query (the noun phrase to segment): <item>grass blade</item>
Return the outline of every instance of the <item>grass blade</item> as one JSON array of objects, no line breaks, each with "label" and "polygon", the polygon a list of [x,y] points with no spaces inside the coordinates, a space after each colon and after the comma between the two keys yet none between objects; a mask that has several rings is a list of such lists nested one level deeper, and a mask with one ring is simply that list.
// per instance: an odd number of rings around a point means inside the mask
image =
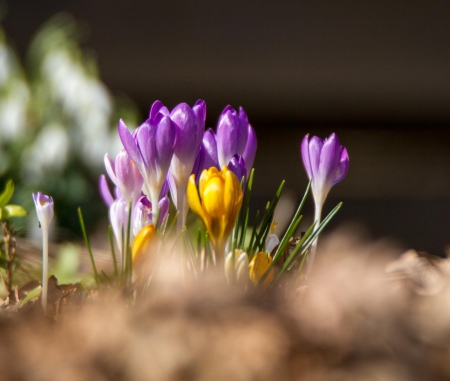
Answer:
[{"label": "grass blade", "polygon": [[78,214],[82,232],[89,254],[94,273],[95,280],[98,287],[100,286],[100,282],[99,277],[95,263],[95,261],[93,255],[92,250],[87,233],[85,227],[84,221],[81,209],[79,206],[78,210]]}]

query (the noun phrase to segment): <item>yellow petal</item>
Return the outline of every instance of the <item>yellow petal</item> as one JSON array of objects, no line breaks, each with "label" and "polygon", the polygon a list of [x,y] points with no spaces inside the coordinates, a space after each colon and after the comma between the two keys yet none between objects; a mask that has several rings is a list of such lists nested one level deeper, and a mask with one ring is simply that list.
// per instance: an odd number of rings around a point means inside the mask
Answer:
[{"label": "yellow petal", "polygon": [[[272,258],[269,254],[266,259],[266,255],[263,251],[254,256],[252,260],[249,265],[249,277],[253,284],[257,285],[269,267],[272,262]],[[270,285],[273,280],[274,276],[274,269],[272,269],[266,277],[261,285],[261,289],[265,289]]]},{"label": "yellow petal", "polygon": [[242,190],[239,182],[235,174],[224,167],[222,171],[224,173],[225,181],[224,201],[226,217],[224,231],[224,235],[227,236],[231,233],[241,206],[242,202]]},{"label": "yellow petal", "polygon": [[157,236],[156,230],[153,224],[149,224],[142,229],[137,235],[134,240],[132,246],[132,259],[133,269],[144,261],[148,259],[155,247],[156,246]]},{"label": "yellow petal", "polygon": [[219,218],[225,214],[224,201],[224,182],[222,178],[218,176],[215,176],[207,181],[204,187],[204,190],[202,194],[202,203],[204,208],[212,218]]},{"label": "yellow petal", "polygon": [[202,205],[201,205],[195,182],[195,175],[191,175],[188,182],[187,187],[187,198],[189,206],[194,213],[198,216],[206,227],[208,226],[208,219],[204,212]]},{"label": "yellow petal", "polygon": [[201,196],[204,192],[204,188],[208,180],[215,176],[216,176],[220,173],[216,167],[211,167],[207,170],[203,170],[200,176],[199,183],[199,192]]}]

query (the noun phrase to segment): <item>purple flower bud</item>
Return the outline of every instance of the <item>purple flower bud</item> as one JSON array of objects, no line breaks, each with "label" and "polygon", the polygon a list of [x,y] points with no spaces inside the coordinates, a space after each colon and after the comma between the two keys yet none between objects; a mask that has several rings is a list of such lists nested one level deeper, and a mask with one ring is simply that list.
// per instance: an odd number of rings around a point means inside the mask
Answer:
[{"label": "purple flower bud", "polygon": [[229,170],[231,170],[236,176],[240,183],[242,177],[246,178],[247,174],[246,168],[246,164],[242,156],[240,156],[236,154],[237,155],[234,155],[230,161],[227,166]]},{"label": "purple flower bud", "polygon": [[309,135],[305,136],[301,144],[301,152],[304,166],[308,176],[311,181],[311,187],[316,203],[323,204],[332,186],[342,180],[345,176],[348,169],[349,159],[347,151],[345,147],[340,145],[337,135],[333,133],[327,138],[323,140],[315,136],[309,140]]},{"label": "purple flower bud", "polygon": [[174,108],[170,114],[170,117],[174,124],[176,129],[176,140],[173,157],[170,169],[174,179],[177,184],[186,184],[191,173],[203,137],[206,113],[206,106],[204,101],[198,100],[192,108],[185,103],[181,103]]},{"label": "purple flower bud", "polygon": [[32,195],[35,205],[38,218],[41,225],[44,229],[48,229],[51,221],[54,215],[54,205],[52,197],[45,195],[39,191],[37,194],[32,193]]},{"label": "purple flower bud", "polygon": [[110,191],[107,181],[106,176],[102,174],[99,179],[99,191],[102,198],[104,202],[108,207],[109,208],[113,204],[114,200],[114,199]]},{"label": "purple flower bud", "polygon": [[244,110],[241,107],[238,114],[231,106],[227,106],[222,112],[219,118],[217,129],[217,141],[218,159],[220,167],[227,164],[235,154],[243,155],[246,146],[248,134],[248,119]]},{"label": "purple flower bud", "polygon": [[126,151],[122,150],[117,156],[115,162],[106,153],[104,160],[107,173],[113,182],[120,190],[126,202],[130,202],[132,199],[136,201],[138,197],[140,197],[143,180],[142,176],[137,168],[130,159]]},{"label": "purple flower bud", "polygon": [[254,160],[256,152],[257,146],[257,141],[255,132],[253,128],[249,123],[248,125],[248,135],[245,149],[243,155],[242,155],[245,161],[246,167],[250,172],[253,167]]},{"label": "purple flower bud", "polygon": [[170,118],[164,115],[164,108],[159,103],[155,102],[150,113],[153,117],[141,125],[135,132],[133,137],[122,120],[119,121],[119,135],[126,151],[137,167],[143,177],[144,181],[143,191],[156,205],[159,200],[159,194],[166,178],[174,150],[176,132],[175,127]]}]

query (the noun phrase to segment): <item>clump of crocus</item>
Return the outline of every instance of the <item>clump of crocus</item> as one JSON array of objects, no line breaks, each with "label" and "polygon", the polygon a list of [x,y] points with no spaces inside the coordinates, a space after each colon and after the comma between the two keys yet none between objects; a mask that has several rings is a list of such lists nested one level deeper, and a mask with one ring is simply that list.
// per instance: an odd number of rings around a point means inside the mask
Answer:
[{"label": "clump of crocus", "polygon": [[32,194],[36,209],[37,214],[43,233],[43,258],[42,289],[42,293],[41,298],[42,302],[42,306],[45,313],[47,312],[47,305],[48,283],[48,244],[49,226],[54,215],[54,205],[52,197],[45,195],[40,192],[36,194]]},{"label": "clump of crocus", "polygon": [[[310,181],[315,204],[315,219],[316,227],[320,224],[323,205],[330,190],[333,185],[341,181],[345,176],[348,170],[349,158],[346,148],[340,144],[338,136],[334,133],[324,140],[315,136],[309,140],[309,135],[306,135],[301,143],[301,152],[303,163]],[[313,264],[317,243],[317,238],[312,246],[310,257],[308,261],[307,276],[310,274]]]},{"label": "clump of crocus", "polygon": [[[249,265],[249,277],[251,281],[254,285],[258,285],[269,268],[272,262],[272,258],[270,254],[267,254],[263,252],[259,252],[259,253],[255,255]],[[261,289],[266,290],[272,282],[274,278],[274,269],[272,268],[266,276],[260,285]]]},{"label": "clump of crocus", "polygon": [[188,202],[191,209],[201,220],[209,234],[216,257],[216,262],[221,264],[224,259],[224,252],[226,243],[231,233],[242,204],[242,190],[239,182],[236,176],[225,165],[220,172],[215,166],[203,171],[200,177],[198,191],[195,182],[195,175],[191,175],[187,189]]},{"label": "clump of crocus", "polygon": [[156,249],[157,245],[158,235],[155,228],[153,224],[149,224],[142,228],[136,236],[133,242],[132,247],[132,263],[133,275],[136,280],[140,279],[143,275],[148,274],[150,270],[149,267],[150,261],[152,254]]}]

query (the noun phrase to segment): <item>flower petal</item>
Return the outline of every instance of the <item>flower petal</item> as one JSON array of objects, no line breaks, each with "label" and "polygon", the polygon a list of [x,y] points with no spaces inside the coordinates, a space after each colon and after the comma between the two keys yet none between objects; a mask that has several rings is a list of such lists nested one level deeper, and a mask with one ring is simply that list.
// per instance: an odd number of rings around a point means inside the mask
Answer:
[{"label": "flower petal", "polygon": [[143,168],[143,161],[139,150],[133,137],[127,128],[125,124],[122,119],[119,120],[118,128],[119,136],[125,149],[130,157],[135,163],[139,168]]},{"label": "flower petal", "polygon": [[349,157],[346,148],[341,146],[341,150],[340,161],[336,171],[334,181],[333,179],[333,184],[335,184],[339,182],[346,176],[348,169],[349,161]]},{"label": "flower petal", "polygon": [[102,198],[105,203],[108,207],[109,208],[113,204],[114,200],[111,194],[105,175],[101,175],[99,179],[99,191]]},{"label": "flower petal", "polygon": [[310,160],[309,151],[309,134],[307,134],[303,139],[301,143],[301,150],[302,160],[309,179],[311,180],[313,176]]}]

